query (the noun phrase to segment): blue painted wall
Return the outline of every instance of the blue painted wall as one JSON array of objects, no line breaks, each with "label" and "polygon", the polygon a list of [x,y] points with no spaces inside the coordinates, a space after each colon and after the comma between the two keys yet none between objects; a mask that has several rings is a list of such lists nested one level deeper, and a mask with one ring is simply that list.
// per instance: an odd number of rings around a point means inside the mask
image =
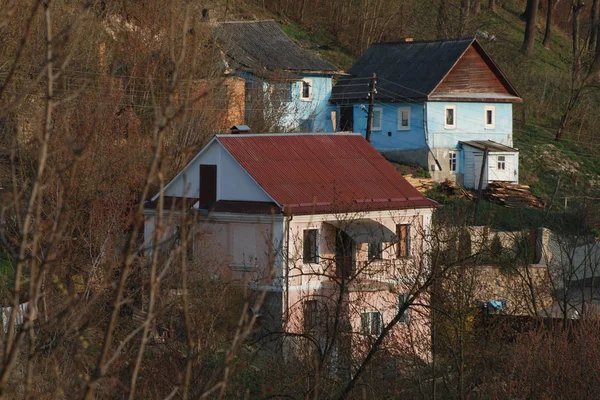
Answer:
[{"label": "blue painted wall", "polygon": [[[272,112],[273,117],[279,121],[275,124],[283,129],[284,132],[297,132],[301,131],[316,132],[333,132],[333,127],[331,121],[331,111],[335,110],[335,107],[331,106],[328,101],[331,95],[332,85],[332,77],[313,74],[303,74],[301,76],[312,80],[312,97],[310,101],[301,100],[302,81],[295,81],[291,82],[290,95],[289,102],[283,103],[269,103],[268,93],[272,92],[272,86],[274,83],[260,79],[249,73],[241,73],[238,75],[253,85],[262,85],[262,90],[264,91],[266,104],[260,106],[265,108],[265,114]],[[246,103],[246,115],[249,115],[249,108],[252,107],[252,103]],[[253,103],[260,100],[253,99]]]},{"label": "blue painted wall", "polygon": [[[478,140],[491,140],[512,147],[512,103],[483,103],[461,102],[427,102],[427,119],[430,148],[456,148],[459,141]],[[445,129],[445,107],[448,105],[456,106],[456,129]],[[495,106],[496,114],[495,129],[485,129],[485,109],[488,105]]]},{"label": "blue painted wall", "polygon": [[[422,148],[426,146],[423,127],[423,104],[405,103],[379,103],[375,105],[375,109],[381,109],[382,113],[382,118],[381,129],[373,130],[371,134],[371,142],[374,147],[379,150],[405,150]],[[368,103],[354,104],[354,131],[366,136],[367,118]],[[410,107],[410,130],[398,130],[398,109]]]}]

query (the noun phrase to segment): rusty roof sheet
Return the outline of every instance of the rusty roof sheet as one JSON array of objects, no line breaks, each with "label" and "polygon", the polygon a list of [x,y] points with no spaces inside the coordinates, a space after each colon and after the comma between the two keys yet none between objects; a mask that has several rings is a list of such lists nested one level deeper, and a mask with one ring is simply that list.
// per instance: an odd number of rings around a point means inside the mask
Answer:
[{"label": "rusty roof sheet", "polygon": [[316,214],[340,212],[351,212],[435,207],[437,203],[425,197],[406,181],[400,173],[359,134],[276,134],[274,135],[220,135],[216,138],[269,195],[283,207],[286,214]]}]

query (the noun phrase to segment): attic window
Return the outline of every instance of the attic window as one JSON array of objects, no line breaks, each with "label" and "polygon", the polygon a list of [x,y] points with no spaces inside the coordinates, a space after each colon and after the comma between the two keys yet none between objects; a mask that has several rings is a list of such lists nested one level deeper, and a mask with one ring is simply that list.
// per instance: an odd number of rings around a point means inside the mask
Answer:
[{"label": "attic window", "polygon": [[312,99],[313,83],[312,79],[306,78],[305,77],[302,81],[301,90],[301,100],[304,101],[311,101]]},{"label": "attic window", "polygon": [[495,129],[495,106],[485,106],[485,129]]},{"label": "attic window", "polygon": [[456,106],[445,106],[445,128],[448,129],[455,129],[456,127]]}]

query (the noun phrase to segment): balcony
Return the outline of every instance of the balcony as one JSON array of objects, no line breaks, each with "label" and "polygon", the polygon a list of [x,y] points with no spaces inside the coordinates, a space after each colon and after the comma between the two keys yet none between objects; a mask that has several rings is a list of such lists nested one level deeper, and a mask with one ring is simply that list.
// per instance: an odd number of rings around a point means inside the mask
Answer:
[{"label": "balcony", "polygon": [[400,280],[399,267],[399,260],[389,259],[380,259],[368,261],[353,261],[347,258],[335,261],[335,279],[339,280],[343,278],[347,280],[362,281],[374,281],[386,283],[398,283]]}]

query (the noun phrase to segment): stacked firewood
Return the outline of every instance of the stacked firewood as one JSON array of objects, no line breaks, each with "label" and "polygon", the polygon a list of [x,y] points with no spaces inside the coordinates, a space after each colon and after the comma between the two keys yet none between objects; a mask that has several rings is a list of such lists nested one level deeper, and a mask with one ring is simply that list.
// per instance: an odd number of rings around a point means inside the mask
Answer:
[{"label": "stacked firewood", "polygon": [[546,208],[546,202],[532,194],[528,185],[524,185],[501,182],[490,182],[483,196],[491,202],[511,208]]},{"label": "stacked firewood", "polygon": [[440,190],[447,196],[452,197],[465,198],[469,200],[474,199],[474,195],[455,182],[447,179],[440,183]]},{"label": "stacked firewood", "polygon": [[434,180],[430,178],[419,178],[415,177],[411,174],[406,174],[408,175],[404,175],[405,179],[414,187],[421,193],[425,193],[429,190],[433,188],[436,184]]}]

